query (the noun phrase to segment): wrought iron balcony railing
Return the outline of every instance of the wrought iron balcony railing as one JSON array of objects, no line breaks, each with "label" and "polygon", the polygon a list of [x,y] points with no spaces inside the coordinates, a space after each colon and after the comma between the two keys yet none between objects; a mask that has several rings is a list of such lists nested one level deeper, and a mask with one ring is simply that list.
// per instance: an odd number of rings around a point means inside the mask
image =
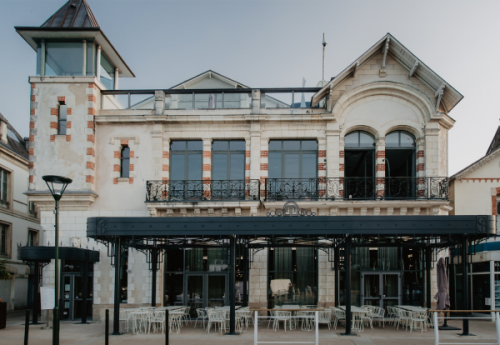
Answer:
[{"label": "wrought iron balcony railing", "polygon": [[260,200],[260,180],[171,180],[169,181],[146,181],[146,202],[180,202],[203,201],[217,201]]},{"label": "wrought iron balcony railing", "polygon": [[272,178],[266,179],[265,186],[265,200],[272,200],[300,199],[310,200],[373,200],[377,199],[394,200],[448,200],[448,177],[397,177],[375,178],[349,177],[325,178],[294,178],[284,179]]}]

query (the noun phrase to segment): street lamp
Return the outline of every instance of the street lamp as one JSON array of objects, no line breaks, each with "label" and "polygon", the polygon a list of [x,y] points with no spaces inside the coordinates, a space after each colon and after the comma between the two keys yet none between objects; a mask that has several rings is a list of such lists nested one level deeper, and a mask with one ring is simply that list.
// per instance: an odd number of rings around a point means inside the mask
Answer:
[{"label": "street lamp", "polygon": [[59,345],[59,261],[58,263],[59,257],[58,231],[59,226],[58,209],[58,203],[62,196],[66,188],[72,181],[70,178],[52,175],[46,175],[41,177],[46,183],[55,201],[55,254],[55,305],[53,311],[53,345]]}]

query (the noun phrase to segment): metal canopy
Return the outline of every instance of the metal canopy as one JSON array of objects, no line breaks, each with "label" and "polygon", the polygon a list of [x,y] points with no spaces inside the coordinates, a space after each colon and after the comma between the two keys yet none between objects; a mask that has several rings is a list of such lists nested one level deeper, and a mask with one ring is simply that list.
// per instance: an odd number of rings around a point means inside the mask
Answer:
[{"label": "metal canopy", "polygon": [[[25,246],[19,247],[18,254],[18,259],[27,262],[49,262],[53,259],[55,259],[55,248],[48,246]],[[73,247],[59,247],[59,258],[66,260],[76,260],[94,262],[99,262],[99,251]]]},{"label": "metal canopy", "polygon": [[484,237],[496,234],[494,216],[335,216],[317,216],[315,217],[184,217],[167,217],[163,218],[139,217],[98,217],[88,218],[87,225],[87,233],[88,237],[104,240],[117,237],[132,237],[136,239],[166,239],[173,236],[190,237],[206,237],[235,235],[240,238],[293,236],[299,235],[303,236],[327,238],[343,237],[347,235],[392,236],[433,236],[466,235]]}]

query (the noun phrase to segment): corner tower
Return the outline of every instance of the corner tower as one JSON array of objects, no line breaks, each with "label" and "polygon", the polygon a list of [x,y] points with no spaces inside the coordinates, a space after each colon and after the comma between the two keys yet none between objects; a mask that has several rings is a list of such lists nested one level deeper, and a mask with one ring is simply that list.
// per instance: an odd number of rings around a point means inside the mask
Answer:
[{"label": "corner tower", "polygon": [[117,89],[119,77],[134,77],[133,73],[102,31],[86,0],[69,0],[39,27],[15,27],[16,30],[36,52],[37,75],[28,77],[31,85],[29,156],[30,180],[29,191],[30,199],[43,209],[52,207],[53,201],[41,176],[52,174],[67,176],[73,179],[65,198],[71,209],[85,209],[97,197],[95,166],[95,126],[94,117],[100,105],[100,90]]}]

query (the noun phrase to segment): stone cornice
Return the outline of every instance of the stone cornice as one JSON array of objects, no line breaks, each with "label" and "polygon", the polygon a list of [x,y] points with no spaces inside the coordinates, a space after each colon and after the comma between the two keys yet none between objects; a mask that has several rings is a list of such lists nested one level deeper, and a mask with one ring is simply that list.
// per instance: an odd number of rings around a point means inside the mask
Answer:
[{"label": "stone cornice", "polygon": [[13,217],[18,218],[31,222],[40,224],[40,219],[37,218],[32,216],[15,211],[4,208],[0,208],[0,213],[2,213]]},{"label": "stone cornice", "polygon": [[10,163],[11,163],[23,169],[24,170],[28,171],[28,160],[27,160],[16,154],[12,152],[6,148],[2,146],[0,146],[0,159],[4,159]]},{"label": "stone cornice", "polygon": [[[89,191],[66,191],[63,196],[63,197],[59,202],[59,207],[61,211],[86,211],[92,202],[93,203],[98,196],[95,192]],[[29,191],[24,193],[24,194],[28,195],[28,201],[36,203],[37,207],[40,211],[50,211],[54,209],[55,202],[49,191]]]}]

